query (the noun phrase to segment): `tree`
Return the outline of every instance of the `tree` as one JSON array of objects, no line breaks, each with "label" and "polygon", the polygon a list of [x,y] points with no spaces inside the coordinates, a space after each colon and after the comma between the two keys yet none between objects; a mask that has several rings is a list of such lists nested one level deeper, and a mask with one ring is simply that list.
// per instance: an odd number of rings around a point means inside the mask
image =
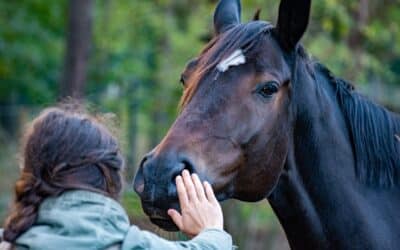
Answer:
[{"label": "tree", "polygon": [[67,38],[67,42],[65,60],[65,67],[61,82],[60,94],[62,98],[69,96],[79,99],[83,98],[87,72],[87,64],[91,42],[92,20],[91,12],[92,6],[92,0],[70,0],[69,4]]}]

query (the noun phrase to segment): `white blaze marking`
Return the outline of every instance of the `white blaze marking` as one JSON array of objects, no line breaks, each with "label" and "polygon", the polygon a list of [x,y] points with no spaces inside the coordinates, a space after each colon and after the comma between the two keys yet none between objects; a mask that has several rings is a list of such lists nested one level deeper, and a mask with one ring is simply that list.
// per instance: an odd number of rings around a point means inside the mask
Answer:
[{"label": "white blaze marking", "polygon": [[218,71],[223,72],[227,71],[231,66],[237,66],[245,63],[246,61],[246,59],[241,49],[239,49],[235,51],[229,57],[220,62],[217,66]]}]

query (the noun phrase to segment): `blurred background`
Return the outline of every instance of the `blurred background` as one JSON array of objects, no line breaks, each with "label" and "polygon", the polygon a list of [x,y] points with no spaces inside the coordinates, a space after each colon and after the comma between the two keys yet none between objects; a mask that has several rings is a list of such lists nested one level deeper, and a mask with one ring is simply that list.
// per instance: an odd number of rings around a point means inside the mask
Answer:
[{"label": "blurred background", "polygon": [[[150,224],[141,209],[140,203],[130,184],[133,175],[142,155],[158,143],[174,120],[182,90],[179,82],[180,74],[188,60],[197,55],[212,35],[212,18],[215,0],[22,0],[18,1],[0,1],[0,221],[3,222],[12,194],[13,184],[18,175],[18,148],[21,129],[43,108],[55,104],[64,97],[72,95],[87,103],[92,111],[115,114],[120,136],[128,164],[126,192],[123,197],[124,206],[128,211],[132,222],[171,239],[181,238],[179,234],[163,232]],[[309,53],[325,64],[337,75],[354,82],[360,91],[393,110],[400,111],[400,0],[314,0],[312,8],[312,16],[309,28],[303,42]],[[242,249],[288,249],[285,236],[267,202],[247,203],[229,201],[224,203],[227,230],[232,233],[236,244]],[[276,21],[279,0],[243,0],[243,21],[250,20],[257,8],[262,8],[261,19]]]}]

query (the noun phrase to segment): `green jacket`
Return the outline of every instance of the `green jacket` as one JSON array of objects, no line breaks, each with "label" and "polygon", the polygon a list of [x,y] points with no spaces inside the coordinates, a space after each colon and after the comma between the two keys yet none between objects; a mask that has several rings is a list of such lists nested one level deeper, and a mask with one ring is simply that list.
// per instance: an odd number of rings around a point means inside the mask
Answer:
[{"label": "green jacket", "polygon": [[222,230],[212,229],[207,229],[191,240],[187,241],[170,241],[163,239],[152,233],[145,231],[141,231],[138,227],[130,225],[127,215],[119,203],[112,199],[93,192],[83,191],[70,191],[63,193],[60,197],[46,199],[40,206],[37,221],[33,226],[16,240],[16,249],[45,250],[49,250],[60,249],[64,250],[75,249],[107,249],[117,245],[119,249],[125,250],[154,249],[166,250],[171,249],[232,249],[232,241],[231,236]]}]

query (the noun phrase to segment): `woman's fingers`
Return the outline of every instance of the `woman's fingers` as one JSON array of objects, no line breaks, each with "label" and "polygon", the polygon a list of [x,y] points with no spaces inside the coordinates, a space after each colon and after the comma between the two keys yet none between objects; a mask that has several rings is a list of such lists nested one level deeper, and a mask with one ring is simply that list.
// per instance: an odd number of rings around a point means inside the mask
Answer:
[{"label": "woman's fingers", "polygon": [[186,190],[187,193],[189,198],[189,201],[194,201],[198,200],[198,199],[194,185],[191,177],[189,171],[185,170],[183,170],[182,175],[183,180]]},{"label": "woman's fingers", "polygon": [[206,198],[204,188],[197,174],[192,174],[192,180],[194,184],[195,189],[197,194],[198,199],[201,201],[206,200]]},{"label": "woman's fingers", "polygon": [[201,182],[197,174],[190,175],[189,171],[184,170],[181,176],[177,176],[176,181],[179,201],[181,208],[181,213],[180,213],[174,209],[169,209],[168,214],[181,231],[190,236],[194,236],[198,234],[206,228],[216,228],[223,229],[223,218],[222,211],[212,189],[211,185],[207,182],[201,183]]},{"label": "woman's fingers", "polygon": [[208,182],[205,181],[203,184],[204,186],[207,197],[207,199],[211,202],[215,202],[213,203],[217,202],[218,203],[217,199],[216,199],[215,195],[211,186]]},{"label": "woman's fingers", "polygon": [[197,174],[190,175],[189,171],[183,169],[182,177],[178,176],[176,180],[177,187],[178,193],[178,197],[182,207],[188,205],[190,201],[195,201],[200,200],[200,201],[208,199],[210,201],[217,201],[214,194],[210,184],[208,182],[204,182],[204,186],[201,182]]},{"label": "woman's fingers", "polygon": [[182,209],[188,206],[189,200],[183,180],[181,176],[177,176],[176,179],[176,184],[178,196],[179,201],[181,209]]},{"label": "woman's fingers", "polygon": [[174,209],[169,209],[167,212],[168,214],[176,225],[177,225],[177,226],[181,231],[183,228],[183,222],[181,214],[179,214],[179,212]]}]

